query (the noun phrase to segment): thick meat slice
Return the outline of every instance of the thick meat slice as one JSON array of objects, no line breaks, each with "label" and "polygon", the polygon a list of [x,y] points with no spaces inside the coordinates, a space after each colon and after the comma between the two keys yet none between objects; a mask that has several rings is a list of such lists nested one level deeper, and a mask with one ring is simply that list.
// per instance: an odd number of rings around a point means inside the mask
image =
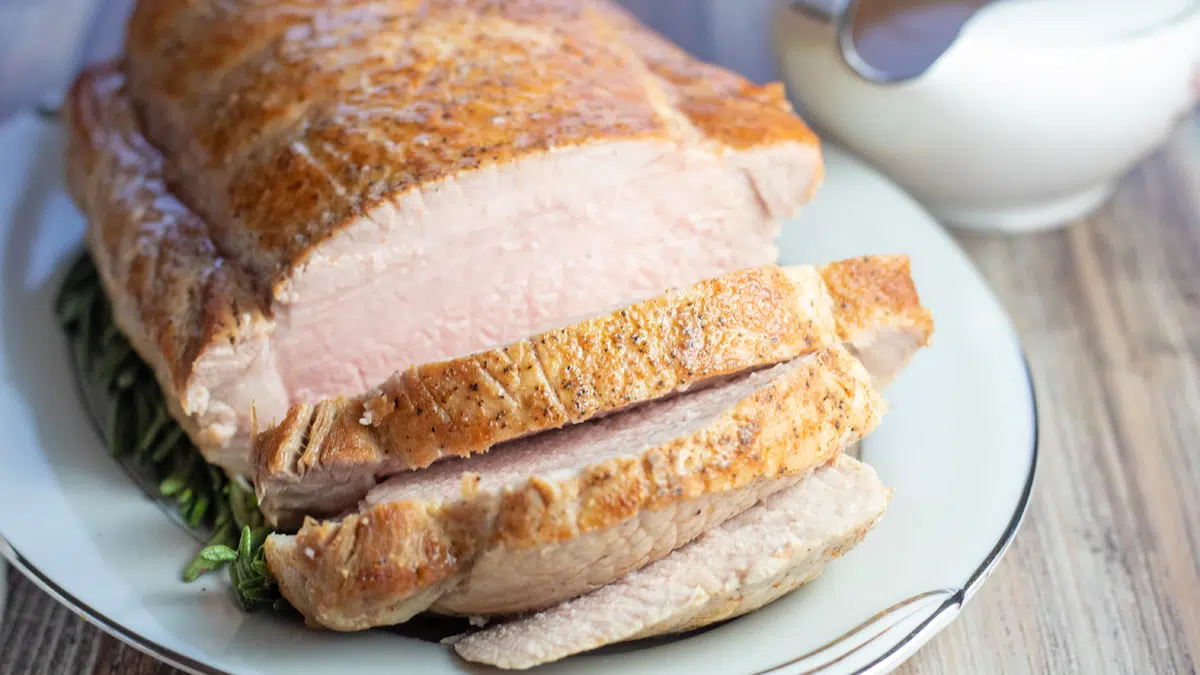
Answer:
[{"label": "thick meat slice", "polygon": [[403,470],[425,467],[444,457],[482,452],[499,442],[577,422],[686,389],[704,381],[787,360],[842,341],[854,348],[877,380],[888,380],[929,337],[932,324],[914,289],[906,256],[876,256],[836,262],[822,267],[758,268],[743,270],[576,324],[463,358],[422,365],[395,374],[380,387],[356,399],[340,397],[292,408],[281,424],[260,434],[256,442],[257,467],[255,482],[262,510],[277,527],[294,528],[303,516],[325,517],[345,512],[382,478]]},{"label": "thick meat slice", "polygon": [[900,373],[919,349],[928,345],[933,331],[933,322],[929,311],[921,305],[911,274],[909,257],[903,255],[869,256],[832,263],[821,267],[821,276],[833,302],[833,312],[839,338],[863,362],[877,387],[884,387]]},{"label": "thick meat slice", "polygon": [[344,631],[398,623],[423,610],[470,615],[514,613],[542,608],[592,590],[666,554],[769,494],[790,484],[875,428],[885,407],[860,362],[839,346],[702,390],[656,402],[598,420],[517,440],[481,456],[444,461],[424,470],[402,473],[372,491],[358,512],[333,523],[308,520],[297,535],[271,535],[266,546],[267,561],[286,598],[313,623]]},{"label": "thick meat slice", "polygon": [[142,358],[153,368],[172,413],[209,460],[243,472],[248,466],[246,448],[232,453],[226,442],[240,430],[240,403],[258,399],[268,409],[289,398],[277,376],[269,344],[274,327],[248,277],[222,257],[209,236],[206,224],[168,191],[161,156],[140,136],[128,98],[123,94],[124,78],[112,68],[101,67],[82,76],[73,88],[66,107],[69,149],[68,184],[73,196],[89,218],[86,240],[112,307],[116,323]]},{"label": "thick meat slice", "polygon": [[484,452],[497,443],[584,420],[689,388],[700,382],[788,360],[838,341],[830,297],[816,269],[764,267],[739,271],[504,346],[451,360],[420,365],[392,375],[383,385],[355,398],[338,397],[292,408],[281,424],[259,435],[255,443],[256,465],[255,483],[263,513],[277,526],[293,529],[304,515],[322,517],[340,514],[358,502],[381,478],[406,470],[425,467],[442,458]]},{"label": "thick meat slice", "polygon": [[[291,405],[367,390],[397,369],[509,343],[575,317],[746,267],[772,263],[778,219],[794,214],[821,178],[817,139],[791,110],[779,85],[757,86],[727,71],[697,62],[605,2],[582,0],[490,1],[140,0],[130,20],[123,74],[110,65],[84,73],[71,92],[71,189],[97,229],[88,238],[124,331],[157,372],[183,423],[210,459],[236,471],[248,471],[251,402],[264,419],[281,419]],[[165,265],[164,286],[145,293]]]},{"label": "thick meat slice", "polygon": [[891,494],[870,467],[843,455],[830,465],[817,469],[801,482],[767,497],[763,502],[707,532],[683,548],[596,591],[531,616],[483,630],[455,641],[455,649],[465,659],[509,669],[525,669],[613,643],[689,630],[748,613],[775,600],[817,577],[828,563],[856,546],[886,510]]}]

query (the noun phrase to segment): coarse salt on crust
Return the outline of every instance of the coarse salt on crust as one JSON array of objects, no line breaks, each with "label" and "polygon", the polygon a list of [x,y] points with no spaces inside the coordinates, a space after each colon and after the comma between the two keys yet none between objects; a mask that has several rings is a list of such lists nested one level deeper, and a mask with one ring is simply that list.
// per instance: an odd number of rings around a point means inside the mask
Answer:
[{"label": "coarse salt on crust", "polygon": [[363,414],[359,420],[360,424],[367,426],[378,426],[384,418],[394,410],[396,406],[395,402],[380,391],[378,389],[366,398],[363,405],[364,409]]}]

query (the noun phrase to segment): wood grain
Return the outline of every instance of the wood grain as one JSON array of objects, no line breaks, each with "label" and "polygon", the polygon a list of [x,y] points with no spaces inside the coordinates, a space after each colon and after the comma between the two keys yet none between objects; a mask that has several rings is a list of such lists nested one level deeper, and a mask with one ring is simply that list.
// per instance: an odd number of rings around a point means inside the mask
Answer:
[{"label": "wood grain", "polygon": [[905,673],[1196,673],[1200,656],[1200,384],[1200,116],[1185,122],[1164,149],[1127,176],[1113,200],[1098,213],[1065,232],[1025,237],[959,236],[960,241],[983,270],[1012,315],[1026,347],[1037,389],[1041,426],[1041,466],[1031,511],[1008,556],[962,616],[899,671]]},{"label": "wood grain", "polygon": [[[1040,413],[1041,467],[1031,510],[1011,550],[961,616],[897,671],[908,674],[973,673],[1194,674],[1200,670],[1200,381],[1200,117],[1186,119],[1165,147],[1127,176],[1113,200],[1094,215],[1064,231],[1019,237],[964,235],[958,237],[1008,308],[1024,341],[1037,390]],[[13,572],[7,610],[0,627],[0,675],[118,673],[166,675],[179,672],[109,638]],[[758,80],[769,77],[766,45],[745,37],[761,34],[766,0],[693,4],[687,0],[627,0],[639,13],[699,54],[737,67]],[[57,40],[10,40],[19,3],[62,3],[76,0],[20,0],[0,6],[0,63],[8,64],[15,45],[59,44]],[[0,69],[0,117],[15,95],[46,89],[27,85],[8,91]],[[119,9],[100,15],[117,28],[129,0],[97,0]],[[104,54],[116,43],[102,40],[102,46],[83,51]]]}]

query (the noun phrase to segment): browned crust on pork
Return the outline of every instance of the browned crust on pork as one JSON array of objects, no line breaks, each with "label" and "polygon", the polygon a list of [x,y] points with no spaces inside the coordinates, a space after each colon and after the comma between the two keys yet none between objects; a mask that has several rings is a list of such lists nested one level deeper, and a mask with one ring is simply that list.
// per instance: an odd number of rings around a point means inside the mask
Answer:
[{"label": "browned crust on pork", "polygon": [[256,480],[260,501],[268,517],[282,527],[295,527],[302,515],[331,516],[353,506],[380,475],[428,465],[442,457],[484,452],[499,442],[580,421],[639,402],[656,399],[696,382],[792,358],[841,341],[853,344],[863,335],[888,329],[914,332],[914,344],[925,344],[933,323],[921,304],[911,278],[907,255],[860,257],[819,267],[759,268],[744,270],[640,303],[624,310],[467,357],[414,367],[393,376],[381,388],[357,398],[337,398],[293,408],[280,425],[261,434],[255,443]]},{"label": "browned crust on pork", "polygon": [[[578,0],[458,1],[268,0],[240,3],[180,0],[142,0],[130,19],[123,73],[112,63],[89,69],[75,83],[68,105],[70,191],[93,222],[87,235],[123,332],[153,367],[181,423],[202,448],[227,444],[243,411],[221,410],[219,420],[187,417],[202,413],[211,392],[195,378],[205,354],[229,355],[238,341],[270,334],[270,291],[282,294],[292,272],[321,242],[383,200],[478,167],[581,144],[627,140],[688,144],[716,155],[756,148],[818,156],[816,139],[789,107],[778,86],[759,87],[719,68],[698,63],[606,2]],[[503,70],[486,66],[512,60]]]},{"label": "browned crust on pork", "polygon": [[[782,83],[755,84],[724,68],[697,60],[671,41],[642,25],[622,8],[604,2],[605,19],[611,26],[610,35],[627,45],[651,76],[651,82],[669,96],[672,105],[703,137],[731,148],[746,149],[782,142],[816,145],[818,140],[810,130],[797,120]],[[814,182],[820,181],[822,167],[818,164]]]},{"label": "browned crust on pork", "polygon": [[438,600],[429,588],[449,589],[466,574],[481,551],[493,547],[530,548],[614,526],[646,510],[657,510],[705,495],[739,489],[754,480],[800,474],[835,456],[846,445],[860,439],[876,425],[885,407],[861,364],[840,346],[822,351],[730,408],[710,425],[633,456],[609,459],[565,478],[532,477],[527,483],[497,493],[473,490],[465,479],[463,499],[450,503],[408,500],[381,504],[331,523],[307,519],[297,536],[273,535],[267,542],[267,561],[285,597],[313,623],[339,630],[355,630],[403,620]]},{"label": "browned crust on pork", "polygon": [[323,241],[385,199],[472,170],[572,146],[628,140],[693,145],[714,154],[792,144],[816,155],[817,139],[792,110],[779,85],[759,86],[721,68],[699,63],[604,0],[371,0],[236,3],[142,0],[130,18],[127,46],[132,91],[151,139],[165,150],[178,190],[213,224],[213,237],[282,294],[291,271]]},{"label": "browned crust on pork", "polygon": [[[497,625],[453,641],[454,649],[466,660],[507,669],[526,669],[606,645],[660,635],[684,632],[740,616],[767,605],[817,577],[830,563],[856,547],[883,516],[893,491],[881,484],[872,487],[859,483],[856,488],[878,492],[878,506],[843,529],[830,529],[819,539],[798,539],[785,530],[775,530],[771,550],[763,550],[760,558],[730,577],[731,568],[715,575],[724,579],[714,584],[697,581],[681,586],[692,591],[687,598],[662,599],[666,603],[650,609],[651,613],[628,617],[623,621],[605,621],[604,612],[611,612],[621,593],[648,588],[655,581],[666,585],[684,582],[647,569],[595,591],[595,595],[566,601],[541,613]],[[829,463],[844,470],[863,472],[864,466],[844,454]],[[734,531],[736,520],[720,526],[726,532]],[[688,564],[703,560],[693,549]],[[666,557],[688,555],[688,549],[681,549]],[[709,551],[713,551],[711,543],[693,542]],[[578,626],[587,627],[587,633],[574,629]],[[770,508],[760,503],[752,509]]]},{"label": "browned crust on pork", "polygon": [[166,186],[161,155],[140,136],[125,90],[125,79],[113,64],[101,64],[87,69],[71,87],[65,108],[67,135],[67,184],[72,196],[90,220],[85,239],[113,308],[116,323],[141,357],[152,366],[173,414],[201,444],[207,435],[190,416],[203,402],[191,386],[195,367],[209,345],[236,342],[244,335],[264,333],[268,322],[255,297],[245,291],[247,280],[216,252],[203,221],[171,195]]},{"label": "browned crust on pork", "polygon": [[933,321],[929,310],[922,306],[911,273],[911,264],[908,255],[885,255],[854,258],[823,266],[821,273],[833,301],[838,334],[843,342],[856,343],[863,334],[886,327],[911,333],[919,346],[927,346],[933,330]]},{"label": "browned crust on pork", "polygon": [[[202,448],[221,449],[247,412],[223,410],[200,419],[211,391],[196,379],[205,353],[228,357],[240,340],[270,334],[270,291],[280,298],[293,271],[320,243],[385,199],[481,167],[585,143],[639,141],[700,145],[716,156],[735,149],[802,147],[802,152],[817,156],[816,139],[791,110],[777,86],[762,88],[713,66],[701,65],[605,2],[554,0],[409,2],[405,0],[327,2],[311,0],[239,2],[142,0],[128,23],[125,79],[114,64],[91,68],[76,80],[68,107],[70,190],[91,221],[89,242],[123,331],[156,372],[178,419]],[[705,124],[702,111],[727,108],[726,125]],[[487,62],[511,61],[501,69]]]},{"label": "browned crust on pork", "polygon": [[[621,310],[466,357],[412,367],[394,375],[378,389],[354,399],[340,397],[292,408],[281,424],[260,434],[255,444],[256,482],[265,513],[287,525],[289,509],[277,508],[275,493],[300,483],[319,485],[326,478],[358,474],[356,482],[365,493],[377,475],[424,467],[447,456],[468,456],[513,438],[590,419],[596,415],[658,398],[701,381],[781,362],[837,341],[830,300],[815,269],[784,271],[774,266],[739,271],[631,305]],[[331,491],[313,493],[313,503],[301,515],[333,515],[354,504],[360,495],[346,488],[343,499],[331,499]]]}]

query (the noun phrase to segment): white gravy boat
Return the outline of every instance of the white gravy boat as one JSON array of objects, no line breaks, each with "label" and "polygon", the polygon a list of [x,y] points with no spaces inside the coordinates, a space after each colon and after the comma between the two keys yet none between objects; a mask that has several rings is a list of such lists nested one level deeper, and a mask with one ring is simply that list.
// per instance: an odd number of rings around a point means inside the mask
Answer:
[{"label": "white gravy boat", "polygon": [[789,91],[814,126],[870,160],[922,200],[945,223],[965,228],[1024,232],[1067,224],[1104,202],[1121,175],[1160,145],[1200,97],[1200,0],[824,0],[776,0],[772,18],[772,36],[779,66]]}]

